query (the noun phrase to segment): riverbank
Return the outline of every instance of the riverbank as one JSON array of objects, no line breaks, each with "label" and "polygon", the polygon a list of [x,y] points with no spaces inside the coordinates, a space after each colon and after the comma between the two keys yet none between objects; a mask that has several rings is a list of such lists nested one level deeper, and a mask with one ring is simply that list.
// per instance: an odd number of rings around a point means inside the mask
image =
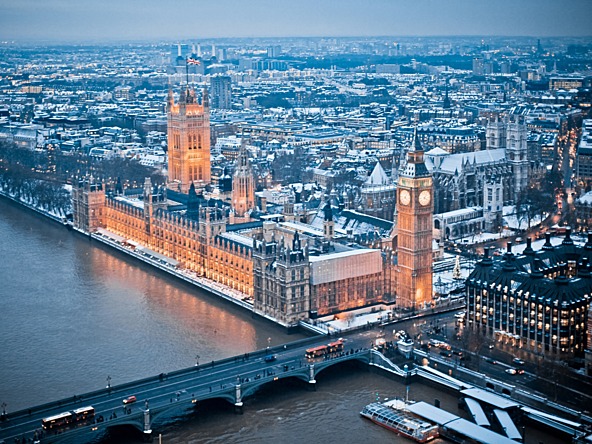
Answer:
[{"label": "riverbank", "polygon": [[0,196],[66,227],[81,235],[133,258],[198,288],[208,293],[249,311],[250,314],[285,328],[287,332],[304,331],[309,334],[320,335],[334,335],[342,332],[359,330],[375,326],[395,323],[400,320],[421,317],[462,308],[463,303],[460,299],[453,301],[449,300],[445,303],[432,308],[402,315],[396,312],[393,304],[389,305],[383,304],[359,309],[333,316],[333,315],[309,321],[301,321],[296,325],[289,325],[267,315],[258,313],[254,309],[253,298],[249,295],[224,285],[198,275],[194,272],[177,267],[178,263],[174,260],[142,246],[136,245],[116,234],[100,228],[96,233],[88,233],[75,228],[63,217],[42,209],[8,194],[0,190]]},{"label": "riverbank", "polygon": [[269,316],[258,313],[254,310],[252,297],[232,288],[197,275],[196,273],[178,268],[176,262],[145,247],[137,248],[116,234],[103,229],[96,233],[88,233],[75,228],[63,217],[41,209],[27,202],[18,199],[0,190],[0,196],[39,215],[43,216],[52,221],[60,224],[78,234],[89,238],[128,256],[140,261],[202,290],[208,293],[249,311],[250,314],[282,327],[289,333],[303,330],[310,334],[328,334],[327,328],[321,328],[302,322],[295,326],[283,323]]},{"label": "riverbank", "polygon": [[22,200],[16,198],[6,193],[0,189],[0,197],[5,199],[36,213],[45,217],[53,221],[61,224],[66,226],[65,217],[43,210],[29,203]]}]

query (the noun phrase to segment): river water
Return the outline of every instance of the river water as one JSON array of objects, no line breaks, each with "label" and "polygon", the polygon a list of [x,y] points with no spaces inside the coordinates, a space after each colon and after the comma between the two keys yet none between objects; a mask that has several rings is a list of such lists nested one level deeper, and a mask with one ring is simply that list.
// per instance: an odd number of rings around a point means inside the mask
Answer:
[{"label": "river water", "polygon": [[[203,363],[298,339],[303,335],[288,335],[283,330],[244,311],[73,232],[0,197],[0,400],[9,412],[105,387],[108,377],[113,385],[194,365],[197,359]],[[190,418],[172,422],[161,429],[163,443],[313,443],[410,442],[360,417],[359,413],[365,404],[387,397],[404,397],[406,387],[385,377],[353,367],[318,375],[317,391],[311,392],[298,383],[283,382],[263,390],[245,401],[244,414],[237,415],[229,404],[213,402],[199,407]],[[443,408],[458,414],[456,397],[417,383],[410,386],[410,398],[431,402],[438,398]],[[111,443],[142,442],[137,434],[123,432],[106,440]],[[559,442],[532,430],[526,442]]]}]

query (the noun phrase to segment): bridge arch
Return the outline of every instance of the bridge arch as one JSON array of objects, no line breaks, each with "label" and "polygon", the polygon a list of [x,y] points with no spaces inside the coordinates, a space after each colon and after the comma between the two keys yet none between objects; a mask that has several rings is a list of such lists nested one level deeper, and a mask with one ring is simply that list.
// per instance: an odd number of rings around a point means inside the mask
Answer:
[{"label": "bridge arch", "polygon": [[368,352],[365,353],[357,354],[350,356],[346,356],[327,360],[316,363],[314,363],[314,372],[315,378],[321,373],[326,370],[340,364],[349,363],[353,361],[357,361],[364,364],[368,364],[370,361],[370,356]]},{"label": "bridge arch", "polygon": [[277,379],[264,381],[253,383],[246,383],[249,385],[242,385],[242,395],[243,399],[253,395],[264,386],[270,386],[280,380],[296,379],[308,384],[309,380],[307,376],[308,372],[308,367],[302,368],[302,372],[283,375],[278,375]]},{"label": "bridge arch", "polygon": [[116,434],[118,435],[123,434],[131,429],[137,431],[139,437],[143,432],[143,423],[142,419],[138,418],[136,420],[132,419],[119,422],[115,422],[111,424],[107,423],[104,429],[105,435],[110,434]]},{"label": "bridge arch", "polygon": [[[151,423],[157,423],[162,418],[169,418],[170,412],[174,410],[177,410],[186,412],[192,408],[196,407],[200,403],[206,401],[210,401],[218,399],[226,401],[231,404],[235,403],[234,397],[231,393],[225,392],[223,393],[216,393],[206,397],[202,396],[199,397],[195,396],[190,396],[180,401],[174,401],[170,404],[156,409],[151,409]],[[231,387],[232,393],[234,393],[234,386]]]}]

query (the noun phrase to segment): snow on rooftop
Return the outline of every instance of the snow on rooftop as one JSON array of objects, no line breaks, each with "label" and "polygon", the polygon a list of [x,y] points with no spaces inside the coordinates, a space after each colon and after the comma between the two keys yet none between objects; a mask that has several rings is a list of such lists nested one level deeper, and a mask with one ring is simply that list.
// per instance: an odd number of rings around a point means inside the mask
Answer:
[{"label": "snow on rooftop", "polygon": [[483,402],[503,410],[514,407],[520,407],[520,404],[510,399],[482,389],[476,388],[470,388],[461,391],[460,393],[464,395]]},{"label": "snow on rooftop", "polygon": [[515,444],[516,442],[504,436],[482,427],[475,424],[425,402],[421,401],[412,404],[408,406],[408,410],[413,413],[439,425],[445,425],[447,429],[452,430],[463,435],[485,444]]},{"label": "snow on rooftop", "polygon": [[280,222],[279,225],[290,229],[296,231],[305,233],[312,236],[318,236],[322,237],[324,235],[322,230],[314,228],[309,225],[296,222]]},{"label": "snow on rooftop", "polygon": [[144,204],[143,200],[136,199],[134,198],[130,198],[123,196],[116,196],[115,199],[116,200],[123,202],[138,208],[144,209]]},{"label": "snow on rooftop", "polygon": [[227,239],[246,246],[247,247],[252,247],[253,245],[253,240],[252,238],[241,235],[235,232],[225,232],[220,234],[220,237],[225,238]]},{"label": "snow on rooftop", "polygon": [[389,178],[379,162],[377,162],[372,172],[366,181],[364,185],[386,185],[391,183]]},{"label": "snow on rooftop", "polygon": [[589,191],[577,199],[579,203],[588,205],[592,204],[592,191]]},{"label": "snow on rooftop", "polygon": [[330,253],[322,254],[318,256],[310,256],[309,259],[310,263],[334,259],[347,257],[359,255],[363,255],[372,254],[377,252],[380,253],[380,250],[372,249],[355,249],[351,250]]}]

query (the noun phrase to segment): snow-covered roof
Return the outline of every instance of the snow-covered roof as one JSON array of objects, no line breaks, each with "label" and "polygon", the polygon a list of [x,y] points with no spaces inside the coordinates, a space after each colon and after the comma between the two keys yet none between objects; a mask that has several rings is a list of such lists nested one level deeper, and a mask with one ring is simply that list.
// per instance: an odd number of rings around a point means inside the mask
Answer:
[{"label": "snow-covered roof", "polygon": [[439,147],[436,147],[424,153],[427,156],[435,156],[446,155],[450,155],[450,153]]},{"label": "snow-covered roof", "polygon": [[377,162],[372,172],[368,178],[365,182],[365,185],[385,185],[390,184],[390,180],[386,173],[379,162]]},{"label": "snow-covered roof", "polygon": [[477,388],[470,388],[461,391],[460,393],[463,395],[468,396],[486,403],[503,410],[514,407],[518,407],[521,405],[510,399],[496,394],[489,391],[484,390]]},{"label": "snow-covered roof", "polygon": [[[501,162],[505,159],[506,154],[505,149],[501,149],[477,151],[475,152],[452,154],[443,158],[439,168],[440,171],[447,171],[453,173],[456,171],[461,171],[464,165],[468,163],[471,164],[484,165]],[[433,171],[435,169],[432,160],[429,156],[426,156],[425,163],[429,171]]]},{"label": "snow-covered roof", "polygon": [[592,203],[592,191],[589,191],[577,199],[578,203],[589,205],[591,205]]}]

